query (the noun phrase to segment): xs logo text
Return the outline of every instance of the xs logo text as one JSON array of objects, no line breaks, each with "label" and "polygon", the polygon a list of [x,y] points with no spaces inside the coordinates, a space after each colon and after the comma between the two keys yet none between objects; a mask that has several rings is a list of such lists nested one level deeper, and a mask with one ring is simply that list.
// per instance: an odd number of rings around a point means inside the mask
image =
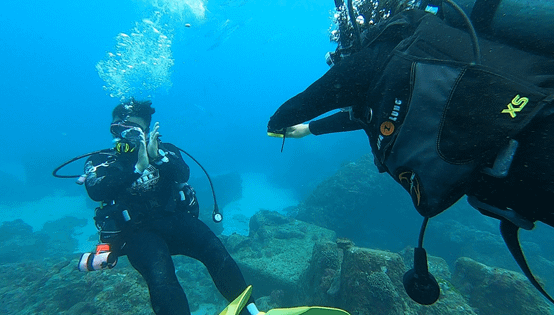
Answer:
[{"label": "xs logo text", "polygon": [[515,118],[516,117],[518,112],[522,111],[524,107],[525,107],[529,100],[527,97],[522,97],[518,94],[510,101],[512,102],[508,104],[506,109],[502,110],[502,113],[506,113],[510,114],[511,118]]}]

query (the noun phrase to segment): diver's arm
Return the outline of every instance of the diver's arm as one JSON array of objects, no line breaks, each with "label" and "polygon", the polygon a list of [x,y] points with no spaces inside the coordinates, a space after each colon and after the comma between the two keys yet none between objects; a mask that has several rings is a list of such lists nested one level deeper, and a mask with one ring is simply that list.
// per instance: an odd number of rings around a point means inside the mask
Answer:
[{"label": "diver's arm", "polygon": [[362,129],[361,124],[356,121],[350,119],[350,111],[342,111],[329,116],[318,120],[312,121],[309,124],[309,129],[312,134],[317,135],[358,130]]},{"label": "diver's arm", "polygon": [[319,135],[331,133],[351,131],[362,129],[362,126],[357,122],[350,119],[350,112],[342,111],[321,119],[312,121],[307,124],[300,124],[289,127],[286,130],[286,138],[302,138],[311,134],[315,135]]},{"label": "diver's arm", "polygon": [[150,163],[156,166],[163,177],[168,177],[173,178],[174,181],[178,183],[184,183],[188,181],[190,174],[190,170],[188,166],[183,160],[179,150],[177,147],[169,143],[162,144],[159,139],[160,135],[159,130],[160,126],[159,122],[155,122],[154,126],[149,135],[149,140],[147,148]]},{"label": "diver's arm", "polygon": [[97,154],[90,157],[85,164],[85,173],[86,177],[85,186],[88,194],[91,199],[95,201],[103,201],[114,200],[118,194],[131,185],[136,180],[141,176],[135,172],[135,168],[136,154],[130,153],[114,153],[110,155],[106,154]]},{"label": "diver's arm", "polygon": [[363,49],[359,52],[348,57],[332,67],[328,72],[302,92],[281,105],[271,118],[268,124],[268,131],[273,132],[305,122],[331,110],[360,104],[365,102],[365,94],[368,89],[375,72],[375,67],[384,57],[389,55],[393,45],[386,43],[373,47]]},{"label": "diver's arm", "polygon": [[160,134],[159,131],[159,122],[155,122],[154,126],[152,130],[149,134],[149,139],[147,147],[147,151],[149,159],[150,160],[156,161],[160,158],[159,151],[159,145],[158,147]]}]

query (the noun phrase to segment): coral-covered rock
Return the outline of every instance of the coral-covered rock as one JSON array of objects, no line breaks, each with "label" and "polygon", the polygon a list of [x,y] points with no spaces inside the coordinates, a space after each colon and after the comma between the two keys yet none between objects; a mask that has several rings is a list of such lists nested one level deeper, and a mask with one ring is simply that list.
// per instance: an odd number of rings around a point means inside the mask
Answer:
[{"label": "coral-covered rock", "polygon": [[148,294],[144,283],[138,274],[128,273],[128,269],[111,270],[103,272],[80,273],[76,269],[77,259],[69,260],[61,257],[59,261],[53,259],[6,265],[0,270],[0,300],[0,313],[5,314],[118,314],[126,313],[141,314],[152,314],[148,300]]},{"label": "coral-covered rock", "polygon": [[538,292],[531,284],[524,275],[504,269],[496,268],[492,268],[468,258],[463,257],[457,259],[453,278],[453,282],[459,290],[468,296],[469,305],[479,310],[479,314],[484,315],[493,314],[497,315],[510,314],[550,314],[550,307]]},{"label": "coral-covered rock", "polygon": [[[351,247],[344,252],[344,260],[342,264],[340,297],[338,306],[343,308],[353,314],[425,314],[429,315],[450,314],[470,315],[475,314],[459,292],[455,290],[447,279],[438,279],[441,290],[441,295],[438,301],[430,306],[418,305],[409,298],[404,290],[402,282],[403,276],[407,269],[401,256],[395,253],[356,247]],[[439,269],[447,268],[446,264],[433,257],[429,257],[429,262],[437,261],[443,266]],[[450,274],[446,269],[442,274]]]},{"label": "coral-covered rock", "polygon": [[248,283],[253,284],[255,297],[269,296],[276,290],[282,290],[282,306],[290,306],[299,300],[298,292],[300,287],[301,277],[308,268],[314,245],[317,241],[333,241],[336,237],[334,232],[311,224],[285,217],[276,212],[262,210],[253,216],[250,221],[250,234],[247,239],[245,236],[233,235],[223,239],[227,248],[242,270]]},{"label": "coral-covered rock", "polygon": [[44,233],[39,233],[33,232],[33,228],[20,219],[12,221],[2,222],[0,226],[0,264],[11,263],[28,260],[41,259],[46,255],[49,248],[55,248],[49,246],[50,236]]},{"label": "coral-covered rock", "polygon": [[315,243],[309,267],[305,272],[302,278],[300,288],[301,292],[301,297],[312,304],[319,305],[336,306],[340,285],[341,267],[343,255],[343,250],[338,248],[336,242],[326,241]]},{"label": "coral-covered rock", "polygon": [[33,232],[33,228],[22,220],[7,221],[0,224],[0,264],[13,263],[30,260],[41,260],[45,257],[55,257],[67,255],[74,252],[78,246],[78,242],[73,236],[75,229],[86,225],[86,220],[73,217],[64,217],[57,220],[46,222],[42,230],[37,232]]},{"label": "coral-covered rock", "polygon": [[[121,262],[113,269],[93,272],[80,272],[76,269],[78,258],[69,259],[64,256],[57,259],[47,259],[39,261],[2,265],[0,269],[0,314],[52,314],[79,315],[86,314],[109,315],[131,314],[148,315],[154,314],[151,308],[147,286],[140,274],[130,267],[125,258],[120,258]],[[176,273],[189,301],[191,311],[195,311],[205,303],[215,304],[220,311],[227,303],[217,291],[206,269],[202,264],[187,257],[175,257]]]},{"label": "coral-covered rock", "polygon": [[[452,280],[448,266],[442,258],[428,255],[429,269],[440,285],[441,293],[439,300],[431,306],[423,306],[415,303],[405,293],[402,282],[404,273],[412,268],[413,250],[409,248],[397,253],[358,247],[351,241],[343,238],[336,240],[334,232],[314,225],[284,217],[275,212],[261,211],[251,219],[251,236],[235,235],[222,237],[226,246],[241,268],[248,283],[253,285],[259,308],[266,311],[270,308],[306,305],[318,305],[344,308],[353,315],[374,314],[475,315],[474,308],[482,315],[493,314],[547,314],[549,306],[521,274],[489,267],[467,258],[459,259]],[[147,287],[143,279],[122,256],[115,269],[93,272],[80,272],[76,271],[77,257],[61,255],[55,258],[2,264],[0,270],[0,314],[152,314]],[[186,293],[192,311],[204,314],[215,314],[227,304],[216,289],[208,272],[202,264],[188,257],[178,256],[174,258],[177,276]],[[34,237],[32,231],[20,222],[4,228],[16,235]]]},{"label": "coral-covered rock", "polygon": [[351,312],[351,314],[404,314],[408,311],[408,307],[403,301],[405,297],[400,279],[401,279],[406,268],[405,267],[402,259],[398,254],[356,247],[352,247],[345,251],[343,264],[342,265],[340,298],[342,305],[340,306]]},{"label": "coral-covered rock", "polygon": [[[429,256],[429,252],[427,256],[428,264],[428,269],[431,274],[439,281],[443,279],[451,280],[451,273],[449,267],[447,263],[443,258],[430,255]],[[408,247],[399,252],[408,268],[408,269],[412,269],[414,265],[414,248]]]},{"label": "coral-covered rock", "polygon": [[[415,220],[419,220],[419,216],[413,207],[408,194],[390,178],[378,173],[371,155],[367,155],[354,162],[344,164],[334,175],[323,181],[316,188],[298,207],[298,214],[296,218],[335,231],[339,237],[344,237],[352,240],[359,245],[374,248],[385,248],[395,250],[400,250],[405,247],[408,242],[415,242],[419,227]],[[395,233],[400,230],[405,233]]]}]

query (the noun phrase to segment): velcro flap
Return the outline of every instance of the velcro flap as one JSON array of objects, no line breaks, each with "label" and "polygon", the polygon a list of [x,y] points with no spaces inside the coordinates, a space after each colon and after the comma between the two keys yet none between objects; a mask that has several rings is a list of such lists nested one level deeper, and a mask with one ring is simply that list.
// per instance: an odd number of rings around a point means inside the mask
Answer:
[{"label": "velcro flap", "polygon": [[545,104],[546,94],[536,87],[519,82],[514,79],[490,72],[487,68],[476,66],[470,66],[462,72],[454,88],[443,116],[438,141],[438,151],[442,158],[453,164],[465,163],[494,156],[500,148],[506,145],[510,139],[525,127]]}]

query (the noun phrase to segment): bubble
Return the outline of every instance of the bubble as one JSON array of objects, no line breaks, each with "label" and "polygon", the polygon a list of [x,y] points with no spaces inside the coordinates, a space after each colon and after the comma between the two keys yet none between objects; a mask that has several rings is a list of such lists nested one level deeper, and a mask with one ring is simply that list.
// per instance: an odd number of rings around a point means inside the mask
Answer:
[{"label": "bubble", "polygon": [[184,25],[183,20],[193,13],[195,19],[205,19],[206,9],[204,0],[144,0],[152,9],[149,16],[135,23],[135,27],[127,32],[120,32],[116,37],[115,51],[106,53],[105,58],[97,63],[96,69],[100,77],[106,83],[103,87],[111,97],[122,99],[133,97],[148,97],[159,91],[167,92],[172,87],[171,76],[171,71],[174,61],[171,48],[175,27]]},{"label": "bubble", "polygon": [[199,0],[143,0],[146,2],[151,4],[154,8],[165,14],[171,14],[176,16],[181,19],[185,17],[189,12],[193,14],[196,19],[205,19],[206,10],[205,1]]},{"label": "bubble", "polygon": [[131,33],[132,37],[123,32],[116,36],[116,51],[107,53],[105,58],[95,65],[99,75],[105,82],[105,88],[113,98],[127,98],[133,96],[149,94],[157,90],[167,90],[172,86],[171,77],[171,69],[174,63],[171,50],[172,32],[155,22],[151,23],[143,21],[137,23]]}]

